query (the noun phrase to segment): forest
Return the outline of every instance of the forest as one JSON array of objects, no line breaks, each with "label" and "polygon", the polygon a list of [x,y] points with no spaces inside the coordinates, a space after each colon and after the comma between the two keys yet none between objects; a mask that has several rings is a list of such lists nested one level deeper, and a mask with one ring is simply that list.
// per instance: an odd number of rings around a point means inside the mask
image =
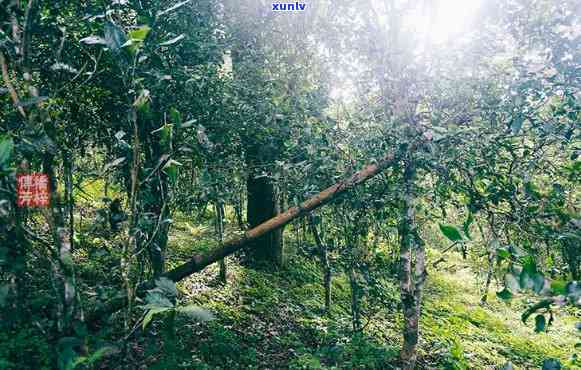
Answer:
[{"label": "forest", "polygon": [[315,0],[289,3],[263,0],[0,0],[0,369],[499,369],[581,369],[581,0]]}]

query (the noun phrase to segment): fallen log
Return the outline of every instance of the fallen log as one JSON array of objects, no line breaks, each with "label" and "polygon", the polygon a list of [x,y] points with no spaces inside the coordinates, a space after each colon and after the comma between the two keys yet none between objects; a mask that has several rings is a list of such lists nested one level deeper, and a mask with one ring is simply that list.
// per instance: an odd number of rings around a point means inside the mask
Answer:
[{"label": "fallen log", "polygon": [[[297,206],[293,207],[282,213],[247,231],[240,236],[233,237],[214,249],[201,255],[195,255],[188,261],[161,276],[177,282],[228,256],[241,249],[254,240],[274,230],[281,228],[297,218],[304,216],[335,199],[340,195],[374,177],[381,172],[399,161],[400,153],[390,153],[377,163],[369,164],[361,170],[320,192]],[[126,305],[127,296],[120,296],[99,307],[90,315],[89,322],[93,319],[98,320],[100,316],[117,311]],[[138,296],[155,286],[155,281],[146,281],[135,290]]]}]

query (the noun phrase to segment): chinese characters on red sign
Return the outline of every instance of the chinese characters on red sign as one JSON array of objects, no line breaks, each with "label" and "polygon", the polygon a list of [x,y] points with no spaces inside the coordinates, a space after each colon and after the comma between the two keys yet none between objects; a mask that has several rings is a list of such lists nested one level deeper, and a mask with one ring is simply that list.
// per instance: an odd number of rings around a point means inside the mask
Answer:
[{"label": "chinese characters on red sign", "polygon": [[43,173],[32,173],[30,174],[17,174],[17,203],[18,207],[48,207],[50,203],[50,188],[48,175]]}]

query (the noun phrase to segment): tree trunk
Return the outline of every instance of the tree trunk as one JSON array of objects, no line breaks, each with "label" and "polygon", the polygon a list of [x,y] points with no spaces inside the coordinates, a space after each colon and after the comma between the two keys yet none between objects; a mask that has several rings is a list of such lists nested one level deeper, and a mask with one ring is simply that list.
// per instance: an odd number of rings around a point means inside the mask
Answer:
[{"label": "tree trunk", "polygon": [[[278,135],[265,136],[259,133],[270,124],[266,117],[272,113],[266,113],[259,101],[264,98],[259,89],[251,90],[245,89],[241,94],[241,98],[245,99],[255,113],[256,127],[247,129],[242,138],[248,170],[247,187],[247,221],[251,229],[280,214],[280,210],[277,198],[276,185],[266,176],[256,177],[266,170],[267,164],[272,162],[279,157],[283,139]],[[262,52],[262,46],[259,41],[262,37],[260,27],[256,27],[256,22],[248,20],[261,18],[261,6],[253,2],[230,1],[225,3],[228,12],[247,15],[242,23],[235,24],[232,30],[238,43],[230,50],[233,79],[246,86],[260,86],[264,84],[267,61]],[[278,229],[251,242],[247,251],[247,264],[255,266],[270,266],[279,267],[283,265],[283,245],[282,230]]]},{"label": "tree trunk", "polygon": [[58,283],[58,314],[57,326],[60,333],[67,334],[71,333],[73,321],[76,317],[77,308],[76,295],[76,288],[74,272],[74,263],[72,258],[71,241],[68,227],[65,222],[65,218],[63,212],[67,207],[62,201],[60,195],[57,190],[57,185],[56,176],[53,165],[53,155],[47,153],[44,159],[43,168],[49,179],[50,197],[50,207],[43,212],[51,231],[56,248],[57,263],[54,263],[56,279]]},{"label": "tree trunk", "polygon": [[580,263],[581,259],[579,251],[579,245],[571,240],[566,239],[561,241],[562,254],[564,257],[564,259],[568,266],[570,271],[571,277],[574,281],[581,279],[581,274]]},{"label": "tree trunk", "polygon": [[[21,315],[17,315],[13,314],[20,308],[22,303],[25,299],[28,291],[24,284],[26,276],[26,256],[32,248],[25,234],[23,226],[25,223],[25,213],[17,207],[15,197],[7,193],[0,193],[0,252],[5,253],[3,267],[3,271],[8,282],[8,291],[5,297],[5,303],[4,307],[0,307],[0,327],[9,327],[13,325],[17,325],[19,321],[26,318]],[[8,189],[10,179],[8,176],[0,177],[0,189]],[[23,161],[23,166],[26,171],[27,162]]]},{"label": "tree trunk", "polygon": [[[479,224],[479,228],[482,238],[486,241],[487,247],[487,269],[483,295],[481,298],[481,304],[485,304],[487,301],[489,289],[492,282],[494,271],[494,263],[496,252],[497,237],[495,234],[493,240],[485,236],[483,229]],[[490,230],[494,235],[496,231],[494,220],[494,214],[489,212],[488,217],[488,221]]]},{"label": "tree trunk", "polygon": [[361,324],[360,305],[360,295],[361,291],[358,283],[355,268],[355,266],[351,262],[348,273],[349,278],[351,293],[351,303],[352,323],[352,327],[354,332],[360,331],[362,326]]},{"label": "tree trunk", "polygon": [[66,222],[67,222],[69,230],[68,230],[71,247],[72,251],[74,248],[73,239],[74,241],[74,205],[73,182],[73,167],[74,161],[70,152],[64,150],[63,155],[64,179],[65,185],[64,189],[65,193],[65,214],[67,218]]},{"label": "tree trunk", "polygon": [[168,239],[169,223],[165,221],[169,218],[169,213],[168,208],[163,200],[158,199],[158,203],[151,204],[146,210],[157,217],[156,222],[152,229],[150,229],[150,237],[148,241],[148,248],[153,275],[155,277],[161,276],[165,271],[165,255]]},{"label": "tree trunk", "polygon": [[[400,289],[404,321],[403,336],[403,344],[400,356],[403,370],[411,370],[415,368],[417,360],[417,346],[419,338],[419,324],[421,309],[422,290],[426,275],[425,258],[425,250],[424,245],[418,234],[415,217],[415,197],[413,188],[415,175],[413,163],[407,162],[404,177],[404,203],[402,219],[400,230],[401,239],[400,252]],[[415,269],[412,261],[415,253]]]},{"label": "tree trunk", "polygon": [[324,274],[323,281],[325,293],[324,297],[325,299],[325,312],[329,313],[331,304],[331,291],[332,273],[328,257],[328,249],[326,244],[322,240],[317,229],[313,215],[311,214],[309,218],[309,225],[314,238],[320,253],[321,264]]},{"label": "tree trunk", "polygon": [[171,141],[165,144],[160,138],[147,134],[158,124],[151,120],[143,120],[148,123],[143,126],[149,128],[143,129],[140,135],[146,138],[147,147],[144,148],[146,161],[143,166],[157,172],[150,177],[148,181],[144,180],[143,191],[139,199],[144,202],[144,214],[148,216],[149,222],[146,232],[148,236],[147,245],[153,276],[156,278],[165,272],[165,259],[170,223],[166,221],[170,218],[170,213],[168,205],[170,201],[169,181],[168,177],[162,168],[158,168],[164,156],[171,152]]},{"label": "tree trunk", "polygon": [[489,247],[487,259],[487,269],[486,278],[483,295],[481,299],[481,304],[485,304],[487,302],[488,294],[493,275],[494,269],[494,262],[495,252],[491,249],[490,245]]},{"label": "tree trunk", "polygon": [[234,210],[239,229],[241,230],[245,230],[246,228],[245,223],[243,219],[243,192],[239,191],[238,194],[234,203]]},{"label": "tree trunk", "polygon": [[[247,217],[250,227],[253,228],[272,218],[276,217],[279,213],[279,209],[278,204],[275,187],[268,177],[261,177],[257,178],[251,174],[247,180],[248,201],[247,202]],[[283,265],[283,256],[282,229],[279,229],[258,238],[250,244],[248,250],[249,262],[256,265],[265,264],[278,267]]]},{"label": "tree trunk", "polygon": [[[215,220],[215,229],[218,239],[220,247],[223,243],[224,233],[224,206],[220,201],[216,201],[215,206],[216,217]],[[225,258],[220,260],[220,265],[219,278],[221,282],[225,284],[227,280],[227,269],[226,262]]]}]

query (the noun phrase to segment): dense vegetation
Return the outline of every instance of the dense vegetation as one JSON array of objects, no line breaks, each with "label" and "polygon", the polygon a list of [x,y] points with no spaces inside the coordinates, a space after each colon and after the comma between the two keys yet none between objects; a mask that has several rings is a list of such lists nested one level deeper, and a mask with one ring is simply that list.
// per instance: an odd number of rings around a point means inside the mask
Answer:
[{"label": "dense vegetation", "polygon": [[[365,0],[318,0],[295,12],[273,11],[272,3],[258,0],[0,0],[0,369],[145,368],[444,369],[580,369],[581,299],[581,3],[576,0],[483,0],[474,15],[454,18],[441,12],[440,1]],[[34,207],[22,199],[22,177],[29,174],[47,174],[50,205]],[[441,36],[447,22],[458,25],[458,31]]]}]

